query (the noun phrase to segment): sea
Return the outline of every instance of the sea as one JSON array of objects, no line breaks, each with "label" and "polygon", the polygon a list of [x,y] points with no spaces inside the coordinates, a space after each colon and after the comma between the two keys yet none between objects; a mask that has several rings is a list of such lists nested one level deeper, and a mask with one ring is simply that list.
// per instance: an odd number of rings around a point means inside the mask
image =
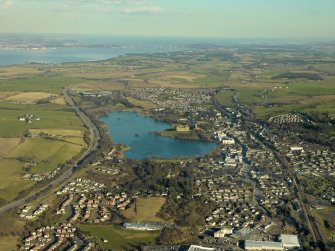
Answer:
[{"label": "sea", "polygon": [[[58,64],[71,62],[94,61],[105,60],[128,54],[157,53],[162,53],[203,48],[207,46],[229,46],[241,44],[247,44],[253,41],[243,39],[201,38],[169,37],[133,37],[129,36],[123,37],[108,35],[76,35],[34,34],[0,34],[0,65],[11,65],[35,63],[39,63]],[[36,49],[31,49],[36,45]]]},{"label": "sea", "polygon": [[[195,39],[168,38],[132,37],[94,36],[74,35],[16,35],[0,35],[0,65],[11,65],[35,63],[39,63],[58,64],[71,62],[94,61],[105,60],[128,54],[157,53],[162,53],[185,50],[189,45],[199,42]],[[31,49],[35,44],[37,49]],[[31,47],[28,49],[25,47]]]}]

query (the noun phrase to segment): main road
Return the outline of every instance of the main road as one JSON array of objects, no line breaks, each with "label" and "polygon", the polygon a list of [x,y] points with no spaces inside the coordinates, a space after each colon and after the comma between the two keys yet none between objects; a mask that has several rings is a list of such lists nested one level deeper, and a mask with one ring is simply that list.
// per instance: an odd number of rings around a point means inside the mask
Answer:
[{"label": "main road", "polygon": [[79,169],[82,165],[83,161],[89,157],[96,150],[99,145],[100,141],[100,133],[97,126],[95,125],[82,109],[80,109],[69,95],[66,87],[63,91],[64,98],[68,105],[69,105],[74,109],[76,113],[87,127],[90,131],[90,135],[91,137],[90,142],[86,150],[83,154],[79,159],[76,164],[70,167],[57,178],[35,192],[34,193],[23,198],[12,202],[0,208],[0,214],[1,214],[25,204],[35,199],[40,195],[48,191],[53,187],[57,186],[63,183],[69,179],[75,171]]}]

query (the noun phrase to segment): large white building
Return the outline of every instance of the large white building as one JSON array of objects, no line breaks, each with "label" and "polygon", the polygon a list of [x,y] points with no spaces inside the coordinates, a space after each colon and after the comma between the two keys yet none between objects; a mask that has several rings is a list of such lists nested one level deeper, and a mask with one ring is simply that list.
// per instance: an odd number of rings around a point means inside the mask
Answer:
[{"label": "large white building", "polygon": [[285,234],[281,234],[280,237],[280,239],[284,248],[286,249],[297,248],[295,247],[300,247],[300,244],[297,235],[291,235]]},{"label": "large white building", "polygon": [[261,241],[246,240],[245,243],[245,250],[284,250],[284,249],[281,242],[277,242]]},{"label": "large white building", "polygon": [[289,250],[295,248],[300,248],[300,244],[297,235],[293,235],[281,234],[279,240],[279,242],[261,241],[246,240],[245,243],[245,250]]},{"label": "large white building", "polygon": [[220,249],[216,248],[202,247],[204,246],[191,245],[189,249],[187,250],[190,251],[220,251]]}]

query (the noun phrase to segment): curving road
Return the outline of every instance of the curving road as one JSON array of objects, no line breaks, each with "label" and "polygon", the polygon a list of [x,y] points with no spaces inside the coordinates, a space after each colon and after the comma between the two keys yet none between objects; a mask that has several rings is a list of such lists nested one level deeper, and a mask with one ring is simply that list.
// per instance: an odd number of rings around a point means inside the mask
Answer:
[{"label": "curving road", "polygon": [[53,187],[60,185],[71,177],[73,173],[77,170],[82,166],[82,162],[90,156],[96,150],[99,145],[100,141],[100,133],[97,127],[90,119],[83,110],[78,107],[73,100],[69,95],[67,89],[63,89],[63,94],[66,102],[74,109],[76,113],[88,128],[89,128],[91,136],[91,140],[87,149],[79,159],[76,164],[68,169],[57,178],[45,186],[41,188],[33,194],[21,199],[15,201],[0,208],[0,214],[1,214],[25,204],[35,199],[42,194],[48,191]]}]

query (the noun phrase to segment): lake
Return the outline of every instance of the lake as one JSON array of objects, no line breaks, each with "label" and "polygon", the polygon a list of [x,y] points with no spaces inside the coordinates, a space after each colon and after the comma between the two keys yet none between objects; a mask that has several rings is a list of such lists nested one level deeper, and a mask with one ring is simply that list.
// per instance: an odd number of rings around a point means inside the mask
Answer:
[{"label": "lake", "polygon": [[181,140],[157,135],[152,132],[166,130],[172,126],[168,123],[154,120],[154,119],[148,116],[144,116],[138,113],[132,112],[112,112],[107,116],[100,118],[107,125],[109,133],[114,143],[127,145],[130,149],[125,152],[125,157],[131,159],[142,160],[151,157],[157,157],[167,159],[183,157],[199,157],[208,153],[216,148],[216,143],[190,140]]}]

